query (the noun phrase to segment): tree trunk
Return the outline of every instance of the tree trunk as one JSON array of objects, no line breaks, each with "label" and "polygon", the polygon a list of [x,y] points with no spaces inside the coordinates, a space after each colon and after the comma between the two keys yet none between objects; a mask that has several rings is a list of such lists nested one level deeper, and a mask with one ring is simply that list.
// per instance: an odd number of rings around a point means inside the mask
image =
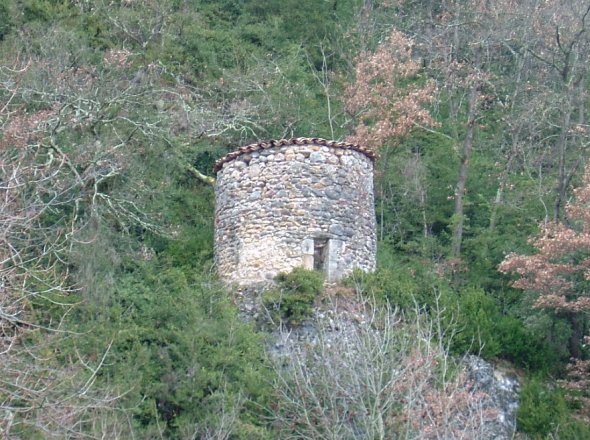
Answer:
[{"label": "tree trunk", "polygon": [[579,81],[578,88],[579,86],[578,95],[578,123],[581,127],[585,122],[585,98],[584,79],[583,74]]},{"label": "tree trunk", "polygon": [[457,257],[461,254],[461,249],[464,225],[464,197],[470,161],[473,145],[473,139],[475,123],[476,118],[480,84],[476,81],[471,85],[468,107],[468,113],[465,136],[464,140],[458,179],[455,191],[455,205],[454,210],[455,224],[453,233],[452,250],[452,256]]},{"label": "tree trunk", "polygon": [[562,217],[562,211],[564,207],[566,199],[566,190],[567,178],[565,166],[567,147],[567,134],[570,123],[570,116],[571,114],[569,108],[564,108],[564,112],[561,130],[558,142],[559,166],[559,170],[557,192],[554,208],[554,221],[559,222]]},{"label": "tree trunk", "polygon": [[501,174],[499,179],[499,183],[496,195],[492,205],[490,217],[490,221],[488,231],[493,232],[497,224],[498,209],[502,203],[504,193],[510,173],[512,165],[513,160],[516,154],[514,147],[513,147],[506,166]]},{"label": "tree trunk", "polygon": [[576,312],[568,312],[567,317],[572,327],[572,332],[569,339],[568,344],[569,353],[572,358],[577,359],[581,359],[581,342],[583,338],[583,326],[578,313]]}]

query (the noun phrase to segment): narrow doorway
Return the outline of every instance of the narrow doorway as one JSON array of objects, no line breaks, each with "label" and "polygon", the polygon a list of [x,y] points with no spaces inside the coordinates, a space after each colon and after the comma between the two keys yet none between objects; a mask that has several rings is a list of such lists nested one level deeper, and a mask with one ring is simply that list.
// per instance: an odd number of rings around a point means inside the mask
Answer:
[{"label": "narrow doorway", "polygon": [[328,252],[328,239],[315,238],[314,241],[314,251],[313,266],[314,270],[323,271],[321,272],[326,272],[326,261],[328,260],[327,256]]}]

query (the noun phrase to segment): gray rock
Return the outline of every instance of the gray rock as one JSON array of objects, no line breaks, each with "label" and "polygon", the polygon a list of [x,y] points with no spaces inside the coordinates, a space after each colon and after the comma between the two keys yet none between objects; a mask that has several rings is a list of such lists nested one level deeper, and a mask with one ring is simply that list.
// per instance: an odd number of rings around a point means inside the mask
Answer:
[{"label": "gray rock", "polygon": [[329,189],[325,191],[326,198],[327,197],[332,200],[336,200],[340,198],[341,197],[341,193],[338,191],[333,189]]},{"label": "gray rock", "polygon": [[326,157],[324,153],[320,152],[312,152],[309,157],[310,162],[315,163],[322,163],[326,161]]},{"label": "gray rock", "polygon": [[469,355],[464,358],[463,362],[467,371],[468,379],[473,385],[472,391],[480,391],[486,393],[490,398],[489,408],[496,411],[497,415],[495,419],[489,422],[490,425],[489,430],[494,433],[492,438],[496,440],[512,439],[516,428],[516,413],[518,408],[520,384],[516,376],[506,374],[500,370],[496,370],[490,363],[477,356]]},{"label": "gray rock", "polygon": [[344,229],[341,225],[337,224],[332,224],[334,225],[330,225],[329,230],[330,233],[337,235],[343,235],[344,233]]}]

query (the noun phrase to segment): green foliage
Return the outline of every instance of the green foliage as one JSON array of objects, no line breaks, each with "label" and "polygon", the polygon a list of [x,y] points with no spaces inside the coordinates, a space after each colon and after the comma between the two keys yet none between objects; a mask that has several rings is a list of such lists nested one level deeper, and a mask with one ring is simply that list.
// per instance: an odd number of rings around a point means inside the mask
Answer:
[{"label": "green foliage", "polygon": [[462,288],[459,293],[448,293],[441,295],[441,305],[444,311],[445,321],[455,331],[450,333],[453,351],[458,354],[469,352],[488,358],[498,357],[509,360],[518,366],[533,372],[553,372],[562,359],[559,353],[544,335],[536,332],[533,328],[525,326],[523,322],[515,317],[502,313],[496,298],[480,288]]},{"label": "green foliage", "polygon": [[52,17],[53,8],[51,2],[44,0],[25,0],[23,4],[23,17],[25,21],[47,21]]},{"label": "green foliage", "polygon": [[282,322],[288,325],[295,326],[312,315],[314,305],[323,288],[324,278],[322,273],[301,268],[295,268],[291,273],[281,273],[274,279],[279,283],[277,287],[265,291],[263,295],[263,304],[271,313],[273,320]]},{"label": "green foliage", "polygon": [[21,2],[17,2],[18,7],[22,15],[21,19],[26,23],[30,22],[47,23],[67,17],[77,15],[76,9],[72,1],[56,0],[24,0]]},{"label": "green foliage", "polygon": [[556,350],[549,337],[534,327],[526,327],[521,320],[504,312],[496,296],[478,287],[455,287],[445,279],[430,272],[424,267],[412,262],[402,264],[395,260],[395,254],[390,254],[385,246],[380,246],[379,259],[379,268],[373,273],[356,271],[344,281],[346,285],[355,289],[380,304],[389,304],[412,312],[416,307],[436,313],[441,312],[453,352],[460,355],[469,352],[489,358],[499,357],[510,361],[530,371],[553,371],[562,359],[559,350]]},{"label": "green foliage", "polygon": [[11,0],[0,0],[0,41],[8,34],[13,27],[14,23],[11,9],[13,5]]},{"label": "green foliage", "polygon": [[474,288],[467,288],[459,293],[458,297],[446,295],[442,297],[442,305],[447,323],[456,331],[451,335],[454,351],[458,353],[472,352],[488,358],[498,355],[501,349],[497,336],[497,332],[500,315],[497,307],[493,299],[480,289]]},{"label": "green foliage", "polygon": [[567,412],[567,408],[563,394],[558,390],[554,390],[547,388],[539,378],[531,378],[522,388],[520,397],[519,408],[517,415],[518,428],[535,438],[544,438],[551,432],[557,428]]},{"label": "green foliage", "polygon": [[[30,212],[55,197],[56,203],[38,219],[48,236],[68,236],[73,222],[82,225],[47,271],[31,271],[28,288],[46,293],[21,300],[24,317],[38,325],[59,325],[76,334],[39,355],[52,361],[51,369],[68,368],[79,354],[94,366],[112,344],[94,382],[96,389],[117,389],[124,396],[116,409],[130,418],[137,438],[202,436],[232,419],[232,438],[264,438],[267,434],[261,409],[270,397],[262,361],[264,340],[250,327],[240,322],[227,292],[212,277],[214,191],[193,177],[181,164],[188,163],[209,176],[215,159],[240,144],[262,139],[304,135],[345,139],[355,116],[344,112],[341,98],[354,70],[354,56],[373,47],[393,26],[421,36],[414,26],[445,14],[445,6],[436,2],[376,2],[361,12],[362,0],[258,0],[128,1],[0,0],[1,107],[0,126],[4,135],[21,110],[26,114],[60,108],[51,123],[30,127],[37,164],[63,162],[63,176],[73,170],[86,180],[65,193],[48,185]],[[472,352],[507,359],[530,372],[556,372],[567,358],[567,339],[573,329],[560,315],[534,312],[530,296],[516,293],[495,269],[508,252],[526,252],[526,239],[551,207],[556,168],[551,147],[556,130],[548,110],[540,123],[536,114],[513,115],[515,91],[511,75],[522,61],[519,52],[505,46],[503,59],[485,59],[492,76],[478,120],[465,198],[465,233],[461,261],[448,262],[454,198],[465,107],[459,103],[457,120],[447,102],[451,88],[441,82],[440,99],[431,110],[441,125],[432,130],[418,130],[398,145],[386,147],[376,165],[376,201],[379,243],[379,268],[374,274],[354,273],[346,282],[379,301],[407,310],[442,311],[456,353]],[[541,437],[558,430],[560,438],[590,438],[585,426],[572,422],[562,395],[533,381],[526,388],[518,423],[532,436]],[[298,270],[277,277],[278,287],[264,293],[264,302],[275,318],[294,326],[311,315],[323,285],[321,274]],[[77,293],[68,296],[51,289],[51,277],[71,279]],[[128,63],[110,65],[104,57],[122,49],[129,51]],[[424,50],[424,78],[443,79]],[[108,170],[111,163],[117,173],[100,183],[87,177]],[[20,257],[33,256],[49,242],[40,240]],[[27,342],[41,342],[43,333],[35,331]],[[580,134],[568,131],[572,148]],[[183,125],[183,117],[192,111],[194,119]],[[537,133],[527,133],[524,118]],[[63,156],[51,148],[52,142],[64,152]],[[183,98],[174,106],[172,95]],[[94,197],[94,183],[102,196]],[[518,142],[512,144],[516,126]]]},{"label": "green foliage", "polygon": [[128,263],[124,274],[119,275],[115,293],[108,307],[104,307],[98,316],[85,316],[81,310],[77,320],[86,323],[82,329],[92,333],[77,350],[86,350],[89,355],[104,348],[104,341],[112,341],[107,364],[101,371],[99,384],[111,383],[127,393],[120,405],[132,408],[138,432],[150,432],[160,426],[169,437],[174,438],[183,430],[213,422],[220,412],[234,407],[238,415],[236,423],[248,432],[247,425],[256,430],[261,420],[258,415],[259,407],[267,397],[267,374],[263,361],[263,342],[251,327],[239,321],[226,293],[219,283],[204,276],[161,265],[158,259],[145,263]]},{"label": "green foliage", "polygon": [[296,268],[288,273],[281,273],[274,278],[279,284],[279,286],[285,289],[306,294],[313,294],[315,295],[320,294],[323,288],[324,278],[322,273],[318,271],[309,270],[301,268]]},{"label": "green foliage", "polygon": [[[134,227],[124,234],[108,218],[93,222],[97,230],[87,229],[77,253],[75,272],[84,289],[80,293],[85,302],[70,317],[77,331],[87,336],[63,347],[64,353],[76,353],[93,358],[100,358],[109,346],[107,360],[96,381],[96,387],[114,387],[124,394],[117,407],[132,416],[134,433],[143,438],[163,435],[167,438],[184,438],[226,427],[236,439],[264,438],[266,429],[261,413],[269,394],[262,338],[252,327],[239,320],[228,293],[218,281],[209,274],[212,259],[213,201],[211,188],[194,184],[183,174],[165,180],[164,193],[150,195],[150,209],[159,210],[158,218],[162,225],[171,225],[172,234],[164,235]],[[145,176],[151,176],[163,181],[165,169],[152,158],[140,172]]]},{"label": "green foliage", "polygon": [[415,305],[423,306],[431,302],[433,293],[433,286],[427,286],[423,278],[418,275],[416,269],[399,265],[397,267],[391,268],[379,268],[373,273],[368,274],[359,270],[352,273],[344,282],[348,287],[353,287],[358,291],[363,292],[367,297],[374,298],[378,304],[385,304],[387,303],[406,310],[413,310]]},{"label": "green foliage", "polygon": [[428,256],[438,252],[438,243],[431,240],[426,239],[412,243],[415,247],[407,244],[415,253],[400,254],[391,241],[378,241],[377,261],[378,266],[376,271],[370,274],[356,269],[344,282],[347,286],[352,287],[380,304],[388,304],[406,310],[414,310],[415,306],[427,308],[434,304],[435,297],[437,292],[445,291],[451,288],[447,281],[434,273],[428,263]]},{"label": "green foliage", "polygon": [[518,429],[528,434],[534,439],[542,439],[556,436],[561,439],[574,440],[590,437],[590,427],[581,421],[571,417],[572,412],[568,405],[564,392],[559,389],[550,388],[538,377],[531,377],[522,388],[517,416]]},{"label": "green foliage", "polygon": [[500,316],[495,328],[495,336],[500,349],[499,356],[512,362],[518,366],[524,368],[528,371],[545,373],[554,371],[561,361],[560,355],[544,337],[535,333],[532,329],[525,327],[522,321],[512,316]]}]

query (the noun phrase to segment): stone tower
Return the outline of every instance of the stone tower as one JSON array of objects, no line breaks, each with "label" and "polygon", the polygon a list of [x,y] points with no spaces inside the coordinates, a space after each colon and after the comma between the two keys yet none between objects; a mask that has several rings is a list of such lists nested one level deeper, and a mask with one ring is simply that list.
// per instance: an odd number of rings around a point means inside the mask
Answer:
[{"label": "stone tower", "polygon": [[374,153],[359,145],[314,138],[293,138],[248,145],[221,158],[216,164],[215,260],[219,274],[226,282],[251,285],[269,281],[280,272],[288,272],[297,266],[324,271],[328,282],[335,282],[356,268],[366,271],[375,270],[376,241],[373,182]]}]

